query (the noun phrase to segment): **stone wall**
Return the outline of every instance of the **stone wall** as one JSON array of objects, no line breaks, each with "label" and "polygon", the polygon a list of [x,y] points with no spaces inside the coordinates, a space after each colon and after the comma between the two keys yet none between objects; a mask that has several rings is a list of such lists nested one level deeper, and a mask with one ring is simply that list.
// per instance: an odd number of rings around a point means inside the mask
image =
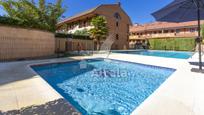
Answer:
[{"label": "stone wall", "polygon": [[55,50],[55,41],[54,34],[52,33],[38,30],[28,29],[18,28],[14,27],[0,26],[0,61],[9,60],[15,60],[19,59],[32,58],[46,56],[53,55]]}]

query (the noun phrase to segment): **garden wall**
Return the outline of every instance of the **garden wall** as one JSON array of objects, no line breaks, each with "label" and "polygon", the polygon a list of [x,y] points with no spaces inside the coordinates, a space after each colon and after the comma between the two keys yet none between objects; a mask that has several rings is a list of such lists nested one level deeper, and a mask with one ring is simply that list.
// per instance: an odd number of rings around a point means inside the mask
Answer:
[{"label": "garden wall", "polygon": [[33,58],[37,57],[53,55],[55,50],[55,39],[54,34],[49,32],[37,30],[29,29],[18,28],[14,27],[0,26],[0,61],[9,60],[13,60],[29,58]]},{"label": "garden wall", "polygon": [[85,50],[93,50],[94,48],[94,44],[93,40],[86,40],[80,39],[74,38],[76,39],[69,40],[66,38],[61,38],[57,37],[56,40],[55,44],[56,50],[56,52],[65,52],[70,51]]}]

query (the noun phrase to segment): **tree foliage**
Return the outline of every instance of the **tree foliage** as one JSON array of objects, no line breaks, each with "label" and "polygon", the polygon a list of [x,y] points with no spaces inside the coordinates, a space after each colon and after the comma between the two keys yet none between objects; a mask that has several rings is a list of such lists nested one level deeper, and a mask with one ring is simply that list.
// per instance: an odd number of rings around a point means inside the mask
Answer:
[{"label": "tree foliage", "polygon": [[194,51],[195,49],[195,38],[155,38],[153,39],[149,39],[151,49],[154,50],[168,50],[183,51]]},{"label": "tree foliage", "polygon": [[96,40],[97,42],[97,46],[98,44],[97,48],[99,51],[100,43],[101,39],[105,39],[108,33],[107,22],[105,18],[106,17],[101,16],[97,16],[93,18],[92,17],[91,24],[94,28],[93,28],[89,30],[90,36]]},{"label": "tree foliage", "polygon": [[75,39],[88,40],[92,40],[89,36],[79,35],[71,34],[59,33],[55,33],[55,37],[60,38],[70,38]]},{"label": "tree foliage", "polygon": [[38,4],[36,4],[35,5],[34,0],[2,0],[1,2],[0,0],[0,4],[4,9],[7,13],[8,17],[19,21],[19,23],[24,24],[27,28],[27,26],[32,28],[35,27],[35,28],[38,27],[41,29],[45,29],[54,32],[56,29],[55,25],[66,9],[61,6],[62,2],[62,0],[56,0],[56,3],[54,4],[52,3],[46,4],[45,0],[39,0]]},{"label": "tree foliage", "polygon": [[202,42],[204,45],[204,23],[201,27],[201,30]]},{"label": "tree foliage", "polygon": [[98,17],[94,17],[91,21],[91,25],[95,27],[89,30],[89,31],[91,35],[91,37],[95,38],[96,39],[101,39],[106,37],[108,33],[108,29],[106,25],[107,24],[106,19],[102,16],[96,16]]}]

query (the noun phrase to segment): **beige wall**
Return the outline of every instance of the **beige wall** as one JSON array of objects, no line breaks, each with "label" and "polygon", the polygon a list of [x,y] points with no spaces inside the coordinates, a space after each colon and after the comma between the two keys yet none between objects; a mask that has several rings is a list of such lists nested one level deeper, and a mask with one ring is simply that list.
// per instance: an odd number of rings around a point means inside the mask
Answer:
[{"label": "beige wall", "polygon": [[[152,31],[154,30],[150,31],[146,30],[137,32],[138,31],[131,31],[130,34],[131,32],[129,39],[130,41],[135,40],[145,39],[158,38],[164,38],[179,37],[187,37],[187,38],[191,37],[195,37],[199,34],[197,33],[199,32],[195,31],[191,32],[190,29],[191,28],[192,28],[196,30],[196,28],[194,27],[189,26],[189,27],[184,29],[184,28],[167,29],[156,30]],[[138,33],[142,33],[142,35],[137,35]],[[168,32],[166,33],[163,31],[168,30]],[[179,32],[176,32],[176,30],[179,30]],[[173,33],[172,31],[173,29]],[[160,34],[159,32],[160,30]],[[154,33],[155,32],[157,33]]]},{"label": "beige wall", "polygon": [[54,54],[55,48],[55,41],[54,34],[49,32],[42,31],[29,29],[16,28],[14,27],[0,26],[0,61],[5,60],[9,60],[27,58],[32,58],[37,57],[46,56]]},{"label": "beige wall", "polygon": [[[98,8],[95,12],[98,14],[105,16],[106,20],[107,20],[107,24],[109,29],[109,34],[112,35],[113,33],[115,38],[117,33],[119,35],[119,39],[114,38],[115,40],[115,41],[112,47],[114,49],[125,49],[125,47],[128,48],[129,31],[129,26],[131,25],[131,21],[128,16],[119,5],[106,5],[104,8],[103,6]],[[114,16],[115,13],[119,13],[119,14],[121,18],[122,19],[118,20],[118,26],[117,28],[116,23],[117,19]]]},{"label": "beige wall", "polygon": [[73,51],[77,51],[79,47],[78,46],[79,43],[81,48],[78,50],[93,50],[94,48],[94,44],[92,40],[86,40],[76,39],[72,39],[70,42],[68,39],[62,38],[56,38],[56,42],[55,44],[56,48],[56,52],[62,52]]}]

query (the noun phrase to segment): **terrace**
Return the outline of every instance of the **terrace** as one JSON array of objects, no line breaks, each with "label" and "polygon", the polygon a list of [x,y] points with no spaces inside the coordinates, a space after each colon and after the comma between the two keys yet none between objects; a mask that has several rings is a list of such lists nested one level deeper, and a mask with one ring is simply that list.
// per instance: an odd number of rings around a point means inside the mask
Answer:
[{"label": "terrace", "polygon": [[[0,88],[1,92],[0,96],[3,100],[1,101],[0,108],[2,112],[6,112],[10,113],[15,112],[19,114],[27,113],[28,114],[39,113],[46,112],[44,113],[54,112],[58,113],[75,112],[77,113],[77,110],[72,107],[68,102],[64,101],[63,102],[64,98],[42,79],[42,77],[37,74],[30,67],[30,65],[35,65],[48,63],[65,62],[76,60],[104,57],[104,55],[97,54],[93,56],[73,57],[69,58],[51,59],[45,60],[27,61],[17,62],[3,63],[0,65],[1,79],[1,83]],[[136,55],[112,53],[109,57],[111,59],[124,60],[124,61],[140,63],[151,65],[156,65],[156,66],[172,68],[176,69],[176,72],[172,75],[151,95],[137,108],[131,114],[137,114],[144,115],[154,113],[158,115],[169,114],[167,115],[177,114],[202,115],[203,111],[204,112],[202,108],[204,103],[204,99],[202,97],[204,96],[203,89],[204,85],[203,84],[204,81],[203,74],[199,73],[194,73],[189,70],[193,67],[186,61],[188,60],[178,59]],[[122,59],[119,57],[125,57]]]},{"label": "terrace", "polygon": [[[59,13],[62,16],[64,10],[60,3],[45,5],[47,3],[40,3],[45,7],[46,11],[41,7],[30,1],[19,1],[7,2],[2,1],[0,4],[5,6],[13,4],[12,13],[19,13],[26,16],[22,18],[20,15],[17,19],[9,15],[8,17],[0,17],[0,101],[0,115],[33,115],[37,114],[50,115],[88,115],[86,114],[123,115],[200,115],[204,115],[204,78],[203,69],[198,67],[204,67],[204,62],[199,63],[199,49],[198,41],[193,38],[187,39],[189,37],[196,37],[200,29],[195,21],[191,22],[175,23],[157,22],[143,26],[139,25],[130,29],[130,37],[128,40],[130,19],[124,11],[120,3],[114,4],[101,5],[85,12],[69,18],[56,24],[57,20],[60,16],[54,15],[55,19],[51,14]],[[127,42],[141,40],[145,41],[147,38],[149,43],[142,42],[143,49],[128,49]],[[72,32],[90,27],[94,30],[88,31],[91,36],[85,36],[70,34],[62,34],[68,32]],[[204,60],[204,52],[201,52],[201,59]],[[200,51],[204,50],[203,44]],[[96,16],[96,12],[102,14]],[[26,12],[21,9],[27,8]],[[150,39],[159,37],[161,39]],[[166,38],[162,42],[161,38]],[[174,39],[166,39],[172,37]],[[28,25],[27,20],[30,20]]]},{"label": "terrace", "polygon": [[195,37],[197,36],[197,32],[196,21],[192,21],[190,22],[177,23],[161,22],[156,22],[148,24],[140,25],[133,25],[130,29],[130,40],[145,39],[158,38],[162,38],[169,37],[167,38],[182,37]]}]

